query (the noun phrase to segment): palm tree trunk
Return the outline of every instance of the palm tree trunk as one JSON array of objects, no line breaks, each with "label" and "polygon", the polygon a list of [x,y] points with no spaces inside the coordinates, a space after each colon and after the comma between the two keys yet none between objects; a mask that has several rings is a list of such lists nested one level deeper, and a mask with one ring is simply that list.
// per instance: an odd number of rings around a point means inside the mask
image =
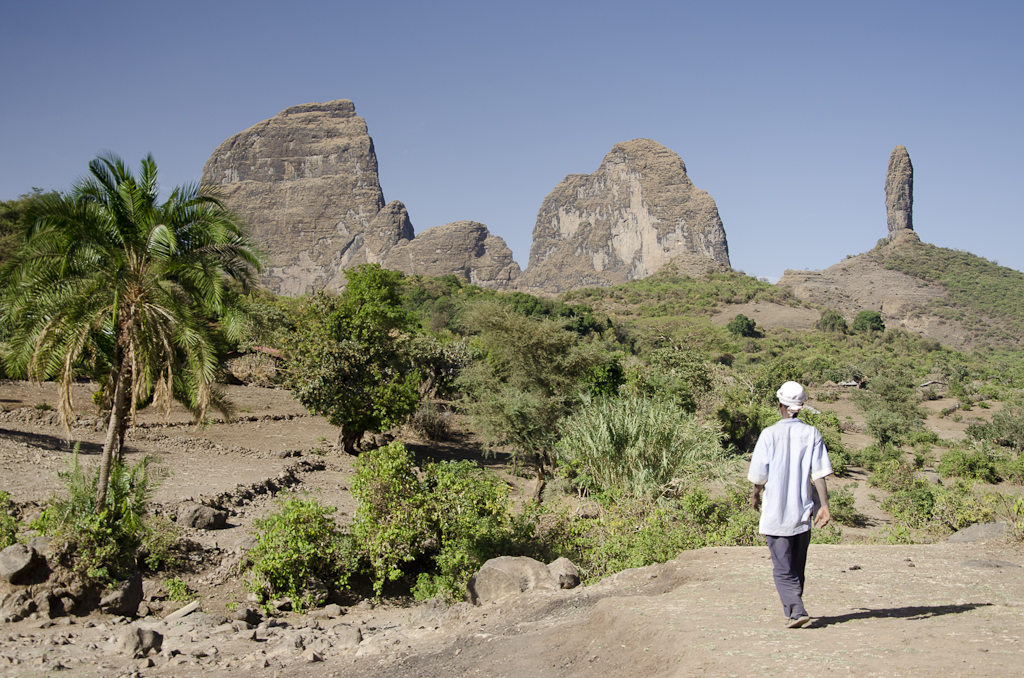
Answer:
[{"label": "palm tree trunk", "polygon": [[129,367],[123,362],[118,373],[108,427],[101,460],[97,491],[97,513],[101,512],[105,506],[112,461],[116,453],[120,458],[121,429],[123,429],[125,404]]}]

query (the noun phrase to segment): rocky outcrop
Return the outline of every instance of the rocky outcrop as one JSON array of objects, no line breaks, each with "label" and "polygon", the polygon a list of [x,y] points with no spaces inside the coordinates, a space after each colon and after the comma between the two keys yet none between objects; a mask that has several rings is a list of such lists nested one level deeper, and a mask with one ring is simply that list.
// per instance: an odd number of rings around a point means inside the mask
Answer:
[{"label": "rocky outcrop", "polygon": [[228,139],[217,148],[204,167],[202,182],[220,186],[227,205],[245,219],[254,238],[265,250],[270,260],[261,284],[275,293],[299,294],[311,289],[337,289],[344,285],[343,269],[368,261],[366,241],[389,242],[411,237],[411,226],[406,233],[397,228],[391,233],[369,234],[371,223],[385,205],[377,174],[377,159],[364,119],[356,115],[352,101],[340,100],[326,103],[295,106]]},{"label": "rocky outcrop", "polygon": [[204,167],[203,182],[219,186],[227,205],[245,219],[254,238],[270,259],[260,284],[278,294],[295,295],[314,290],[337,290],[345,286],[344,269],[363,263],[378,263],[407,273],[456,274],[484,287],[504,288],[519,275],[519,268],[502,240],[489,235],[482,223],[469,227],[449,224],[430,237],[430,242],[408,247],[414,240],[414,230],[406,208],[399,200],[385,204],[373,143],[364,119],[357,116],[352,101],[341,100],[295,106],[228,139],[217,148]]},{"label": "rocky outcrop", "polygon": [[725,232],[715,202],[707,192],[697,189],[687,176],[685,165],[678,155],[653,140],[639,139],[615,145],[595,173],[569,175],[546,197],[540,209],[534,230],[529,266],[520,280],[519,289],[536,293],[556,293],[579,287],[614,285],[653,274],[675,258],[707,260],[712,265],[729,266],[729,255]]},{"label": "rocky outcrop", "polygon": [[386,268],[417,275],[436,276],[454,274],[473,284],[496,289],[508,289],[520,275],[520,267],[513,259],[513,254],[502,238],[491,235],[485,225],[471,221],[460,221],[428,229],[412,240],[402,242],[387,252],[380,262]]},{"label": "rocky outcrop", "polygon": [[888,240],[892,241],[905,231],[913,231],[912,209],[913,205],[913,168],[908,151],[904,145],[897,145],[891,153],[885,183],[885,187],[888,233]]}]

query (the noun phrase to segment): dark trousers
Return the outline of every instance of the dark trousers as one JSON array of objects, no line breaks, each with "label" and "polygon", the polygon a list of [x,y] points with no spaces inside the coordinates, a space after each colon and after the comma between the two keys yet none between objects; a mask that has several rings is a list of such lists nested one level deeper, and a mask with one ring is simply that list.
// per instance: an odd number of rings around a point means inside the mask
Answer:
[{"label": "dark trousers", "polygon": [[767,541],[771,554],[773,565],[773,577],[783,608],[784,614],[787,618],[794,619],[807,615],[802,599],[805,579],[805,568],[810,536],[810,530],[793,536],[767,536]]}]

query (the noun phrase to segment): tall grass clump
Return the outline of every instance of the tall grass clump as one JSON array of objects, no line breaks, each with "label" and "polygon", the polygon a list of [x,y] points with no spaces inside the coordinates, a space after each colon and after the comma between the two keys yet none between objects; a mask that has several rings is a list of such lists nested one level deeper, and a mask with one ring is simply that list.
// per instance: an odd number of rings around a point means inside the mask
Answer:
[{"label": "tall grass clump", "polygon": [[564,420],[561,427],[562,436],[556,448],[559,459],[576,477],[576,481],[582,489],[601,491],[617,489],[631,496],[651,498],[674,492],[686,479],[713,476],[727,460],[721,445],[721,430],[716,422],[700,422],[695,416],[682,412],[674,401],[643,396],[628,396],[621,398],[585,398],[579,410]]}]

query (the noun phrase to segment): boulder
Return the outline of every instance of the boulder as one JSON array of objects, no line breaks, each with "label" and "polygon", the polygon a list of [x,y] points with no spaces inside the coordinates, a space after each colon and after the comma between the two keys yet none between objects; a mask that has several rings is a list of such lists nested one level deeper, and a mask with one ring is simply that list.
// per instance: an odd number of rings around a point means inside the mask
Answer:
[{"label": "boulder", "polygon": [[467,586],[467,598],[476,605],[499,601],[531,590],[558,590],[558,584],[545,564],[528,557],[501,556],[486,561],[479,571],[471,578]]},{"label": "boulder", "polygon": [[163,635],[155,630],[134,625],[125,629],[119,634],[115,643],[115,650],[132,658],[144,657],[151,653],[156,655],[162,650]]},{"label": "boulder", "polygon": [[102,611],[112,615],[127,616],[136,616],[139,606],[143,600],[142,574],[136,574],[127,580],[120,583],[101,598],[99,607]]},{"label": "boulder", "polygon": [[13,592],[9,592],[0,597],[0,621],[9,622],[13,622],[20,621],[36,611],[37,606],[35,600],[24,590]]},{"label": "boulder", "polygon": [[581,581],[578,568],[567,558],[561,557],[548,565],[548,570],[554,580],[561,589],[572,589],[578,587]]},{"label": "boulder", "polygon": [[975,523],[955,533],[945,540],[950,543],[963,543],[997,541],[1003,539],[1006,534],[1006,522],[994,522],[990,523]]},{"label": "boulder", "polygon": [[186,504],[179,507],[176,520],[178,524],[197,529],[208,530],[220,529],[225,526],[227,519],[227,513],[201,504]]},{"label": "boulder", "polygon": [[39,557],[36,551],[29,546],[22,544],[13,544],[0,551],[0,578],[9,583],[16,584],[23,582],[29,577],[39,561]]}]

